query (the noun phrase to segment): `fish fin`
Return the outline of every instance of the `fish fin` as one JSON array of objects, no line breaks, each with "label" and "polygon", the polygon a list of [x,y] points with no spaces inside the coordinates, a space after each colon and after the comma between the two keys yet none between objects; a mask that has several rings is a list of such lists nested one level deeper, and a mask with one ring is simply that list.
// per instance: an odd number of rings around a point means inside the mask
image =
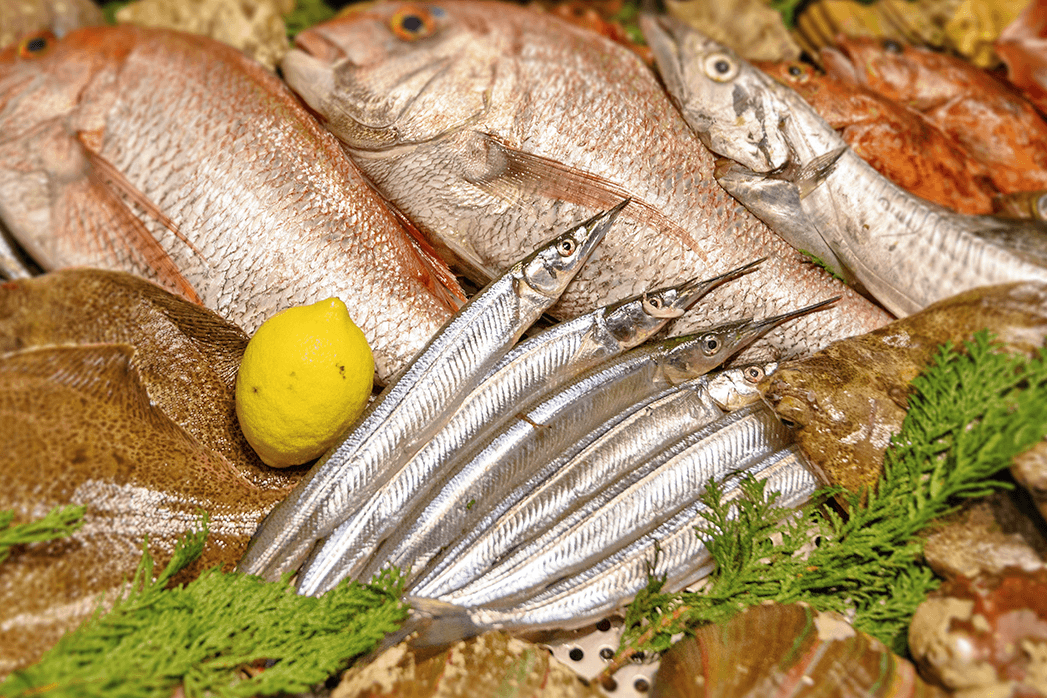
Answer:
[{"label": "fish fin", "polygon": [[795,177],[795,182],[799,190],[799,194],[801,201],[830,176],[839,160],[848,148],[845,146],[819,156],[802,167]]},{"label": "fish fin", "polygon": [[[110,259],[133,260],[138,273],[147,274],[194,303],[202,304],[202,300],[168,254],[110,184],[112,180],[97,167],[91,166],[86,169],[84,178],[67,186],[60,199],[58,210],[63,218],[55,229],[69,231],[65,234],[76,247],[84,248],[86,241],[92,241],[101,246]],[[85,147],[85,154],[91,152]]]},{"label": "fish fin", "polygon": [[637,198],[635,194],[600,176],[577,169],[551,159],[518,150],[504,144],[490,134],[480,134],[486,141],[488,170],[478,177],[467,177],[468,181],[490,195],[516,205],[542,197],[584,206],[596,210],[607,210],[621,203],[623,199],[630,199],[630,203],[623,211],[623,216],[675,235],[685,244],[693,248],[697,246],[693,236],[662,213],[657,207]]},{"label": "fish fin", "polygon": [[408,597],[407,600],[411,607],[411,615],[405,628],[411,636],[408,644],[415,648],[444,648],[463,640],[476,636],[492,628],[475,621],[470,609],[450,603],[421,597]]},{"label": "fish fin", "polygon": [[389,207],[408,234],[411,242],[424,269],[431,274],[429,278],[423,280],[427,288],[440,300],[446,304],[454,311],[460,308],[468,298],[458,282],[457,278],[421,231],[395,207],[391,205]]}]

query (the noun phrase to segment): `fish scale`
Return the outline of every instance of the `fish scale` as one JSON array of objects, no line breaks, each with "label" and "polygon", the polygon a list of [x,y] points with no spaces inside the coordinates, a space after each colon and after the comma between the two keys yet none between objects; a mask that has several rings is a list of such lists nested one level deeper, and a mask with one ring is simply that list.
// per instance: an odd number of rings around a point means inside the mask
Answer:
[{"label": "fish scale", "polygon": [[[686,125],[649,69],[627,50],[602,37],[543,14],[500,2],[412,3],[429,33],[409,43],[395,38],[388,25],[401,3],[382,3],[302,32],[281,66],[290,85],[322,116],[383,195],[479,276],[488,277],[510,264],[518,248],[534,246],[533,230],[559,224],[629,195],[633,199],[622,220],[551,312],[567,318],[647,289],[720,273],[757,257],[770,257],[759,271],[704,298],[692,315],[714,324],[734,317],[771,315],[795,305],[843,293],[843,301],[825,317],[810,318],[768,335],[743,357],[795,355],[812,351],[838,338],[868,331],[889,321],[889,316],[812,265],[725,192],[713,179],[714,159]],[[404,90],[389,100],[388,86],[421,66],[434,66],[406,100]],[[693,332],[698,320],[676,324],[674,334]]]},{"label": "fish scale", "polygon": [[[419,253],[417,244],[345,156],[336,140],[321,128],[278,79],[234,49],[206,38],[161,30],[122,26],[83,29],[58,40],[42,34],[50,46],[37,57],[19,58],[14,47],[0,54],[0,216],[13,235],[46,269],[76,265],[133,271],[203,303],[250,332],[279,309],[338,296],[347,302],[374,351],[379,378],[387,379],[426,343],[464,298],[445,266]],[[186,241],[171,232],[136,196],[171,219]]]}]

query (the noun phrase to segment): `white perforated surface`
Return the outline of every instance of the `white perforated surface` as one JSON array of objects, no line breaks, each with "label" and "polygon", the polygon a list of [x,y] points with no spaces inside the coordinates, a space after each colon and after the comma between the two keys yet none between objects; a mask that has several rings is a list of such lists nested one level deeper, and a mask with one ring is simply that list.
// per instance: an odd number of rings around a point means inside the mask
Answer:
[{"label": "white perforated surface", "polygon": [[[542,638],[542,644],[550,648],[556,658],[586,679],[592,679],[601,672],[619,645],[622,622],[620,618],[611,618],[593,626],[575,631],[564,631]],[[601,689],[609,696],[616,698],[643,698],[648,695],[658,664],[654,662],[635,662],[624,667],[614,674],[614,686],[602,685]]]}]

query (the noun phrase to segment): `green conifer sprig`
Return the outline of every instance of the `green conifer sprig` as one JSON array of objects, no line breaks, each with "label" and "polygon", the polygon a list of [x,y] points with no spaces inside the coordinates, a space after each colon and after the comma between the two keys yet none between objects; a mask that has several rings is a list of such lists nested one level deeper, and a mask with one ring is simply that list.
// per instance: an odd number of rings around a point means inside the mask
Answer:
[{"label": "green conifer sprig", "polygon": [[83,518],[86,508],[82,506],[72,505],[53,509],[41,519],[11,526],[15,515],[13,511],[0,511],[0,564],[9,557],[11,548],[17,545],[46,541],[70,535],[83,526]]},{"label": "green conifer sprig", "polygon": [[257,577],[211,569],[183,587],[166,588],[175,574],[201,555],[206,537],[206,515],[201,528],[181,540],[169,565],[154,579],[154,564],[146,543],[137,573],[108,613],[95,615],[80,628],[64,636],[36,665],[15,673],[0,685],[0,695],[98,696],[170,698],[175,687],[182,683],[186,696],[255,696],[308,690],[346,666],[350,659],[372,650],[389,633],[398,629],[406,618],[408,609],[400,600],[404,581],[397,571],[385,571],[370,583],[344,582],[320,598],[297,596],[287,580],[266,582]]},{"label": "green conifer sprig", "polygon": [[[841,495],[849,504],[846,517],[828,507],[811,504],[795,514],[775,505],[777,495],[750,477],[738,501],[725,502],[720,484],[712,483],[701,498],[709,508],[706,525],[698,531],[718,566],[699,593],[662,594],[662,580],[651,577],[648,588],[629,606],[621,649],[603,674],[609,676],[637,651],[662,651],[670,645],[670,636],[702,623],[723,621],[742,608],[767,600],[781,603],[806,602],[819,609],[851,614],[855,627],[878,638],[898,653],[906,653],[908,623],[916,608],[940,582],[921,561],[922,543],[917,534],[964,499],[981,496],[1010,485],[990,479],[1047,434],[1047,351],[1031,359],[1003,351],[986,332],[978,332],[962,354],[946,343],[926,371],[914,380],[910,406],[900,434],[892,439],[878,486],[865,493],[848,493],[838,488],[821,489],[813,501]],[[819,542],[813,549],[802,550],[812,540]]]}]

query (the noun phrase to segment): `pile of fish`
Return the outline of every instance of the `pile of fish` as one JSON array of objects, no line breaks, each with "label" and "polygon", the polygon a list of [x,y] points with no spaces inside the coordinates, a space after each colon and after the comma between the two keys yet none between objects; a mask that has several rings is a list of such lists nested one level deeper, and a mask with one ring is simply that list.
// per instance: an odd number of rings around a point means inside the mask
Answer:
[{"label": "pile of fish", "polygon": [[[762,259],[706,281],[693,280],[621,301],[548,329],[509,349],[541,312],[555,302],[613,226],[627,201],[556,237],[482,290],[449,322],[398,379],[383,391],[344,442],[323,457],[297,489],[268,515],[241,561],[239,570],[272,579],[296,568],[298,593],[320,594],[347,577],[365,579],[391,563],[410,570],[408,587],[420,608],[451,618],[453,631],[437,624],[433,636],[468,635],[493,626],[562,627],[588,624],[621,605],[646,585],[652,560],[676,588],[709,571],[709,557],[693,530],[704,508],[697,500],[709,479],[724,480],[742,470],[767,479],[786,503],[800,503],[814,490],[815,480],[791,444],[792,432],[760,404],[725,414],[713,395],[725,406],[756,397],[752,386],[765,374],[758,366],[720,375],[716,388],[703,376],[775,326],[827,305],[834,299],[760,321],[742,320],[638,347],[713,289],[754,271]],[[728,497],[737,496],[736,484],[727,487]]]}]

